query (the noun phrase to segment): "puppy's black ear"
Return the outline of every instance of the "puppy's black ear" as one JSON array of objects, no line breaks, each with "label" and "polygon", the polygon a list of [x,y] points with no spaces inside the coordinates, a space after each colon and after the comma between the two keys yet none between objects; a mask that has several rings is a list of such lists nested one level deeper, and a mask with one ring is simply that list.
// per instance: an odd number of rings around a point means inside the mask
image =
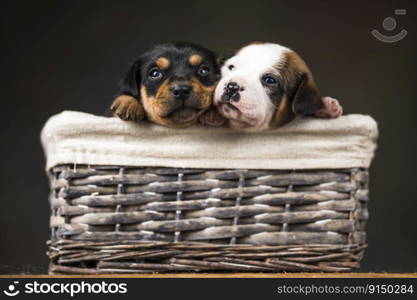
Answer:
[{"label": "puppy's black ear", "polygon": [[216,62],[220,69],[222,67],[226,60],[230,58],[232,56],[228,55],[222,54],[217,54],[216,57]]},{"label": "puppy's black ear", "polygon": [[298,73],[298,80],[296,80],[296,83],[290,96],[290,101],[292,108],[293,112],[297,115],[301,115],[310,116],[323,107],[323,103],[319,94],[319,91],[312,77],[309,73],[305,72]]},{"label": "puppy's black ear", "polygon": [[120,87],[118,95],[113,101],[111,106],[111,110],[113,114],[117,116],[123,120],[142,120],[145,116],[145,111],[141,102],[140,97],[140,79],[141,65],[140,60],[136,60],[135,62],[131,64],[127,73],[124,77],[119,84]]},{"label": "puppy's black ear", "polygon": [[119,94],[122,95],[128,95],[133,97],[139,100],[140,98],[140,93],[139,89],[141,78],[140,79],[141,68],[141,64],[142,64],[140,59],[137,59],[136,61],[131,64],[126,74],[122,79],[119,84],[120,89]]},{"label": "puppy's black ear", "polygon": [[213,62],[215,66],[215,68],[216,80],[220,80],[221,76],[221,68],[224,63],[226,59],[222,54],[214,53],[214,58]]}]

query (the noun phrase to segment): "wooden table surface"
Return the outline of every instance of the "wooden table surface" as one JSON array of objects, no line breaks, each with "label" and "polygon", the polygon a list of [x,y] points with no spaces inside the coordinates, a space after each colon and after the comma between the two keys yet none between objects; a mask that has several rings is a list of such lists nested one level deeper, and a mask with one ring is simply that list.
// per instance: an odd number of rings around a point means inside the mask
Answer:
[{"label": "wooden table surface", "polygon": [[58,275],[36,274],[22,274],[0,275],[0,278],[417,278],[417,273],[172,273],[168,274],[118,274],[84,275]]}]

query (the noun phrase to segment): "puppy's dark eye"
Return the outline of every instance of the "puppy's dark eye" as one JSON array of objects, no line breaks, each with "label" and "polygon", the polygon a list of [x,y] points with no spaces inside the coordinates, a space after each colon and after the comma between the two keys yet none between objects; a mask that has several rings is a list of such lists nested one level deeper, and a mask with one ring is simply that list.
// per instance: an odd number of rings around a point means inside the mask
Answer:
[{"label": "puppy's dark eye", "polygon": [[158,68],[154,68],[149,71],[148,75],[150,79],[155,80],[160,79],[162,77],[162,73]]},{"label": "puppy's dark eye", "polygon": [[210,73],[210,69],[205,65],[201,65],[198,70],[199,71],[197,71],[200,76],[206,76]]},{"label": "puppy's dark eye", "polygon": [[273,77],[269,75],[266,75],[262,77],[262,82],[267,85],[273,85],[277,84],[277,80]]},{"label": "puppy's dark eye", "polygon": [[230,65],[229,64],[228,69],[231,70],[235,69],[235,66],[234,65]]}]

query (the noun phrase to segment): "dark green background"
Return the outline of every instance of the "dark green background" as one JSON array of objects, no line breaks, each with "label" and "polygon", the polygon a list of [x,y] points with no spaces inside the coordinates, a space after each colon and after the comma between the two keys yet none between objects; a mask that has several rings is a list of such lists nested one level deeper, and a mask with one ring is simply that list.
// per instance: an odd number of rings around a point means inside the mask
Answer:
[{"label": "dark green background", "polygon": [[[273,41],[286,45],[300,53],[310,66],[323,94],[333,96],[341,100],[346,113],[371,114],[378,122],[380,131],[379,148],[371,170],[371,196],[368,232],[369,247],[364,258],[362,271],[375,271],[406,272],[417,271],[417,207],[416,156],[417,68],[416,17],[416,1],[270,1],[166,1],[142,1],[1,1],[1,47],[0,51],[1,99],[0,238],[0,273],[33,272],[45,272],[47,263],[45,242],[48,238],[48,222],[49,216],[47,179],[44,173],[44,160],[39,138],[40,129],[48,117],[63,110],[78,110],[98,114],[104,113],[116,89],[116,85],[130,60],[155,43],[180,40],[196,42],[222,52],[229,52],[253,41]],[[382,19],[393,15],[396,8],[407,9],[407,16],[395,16],[398,23],[395,33],[404,28],[410,32],[405,39],[395,44],[382,43],[369,35],[372,28],[386,33],[382,27]]]}]

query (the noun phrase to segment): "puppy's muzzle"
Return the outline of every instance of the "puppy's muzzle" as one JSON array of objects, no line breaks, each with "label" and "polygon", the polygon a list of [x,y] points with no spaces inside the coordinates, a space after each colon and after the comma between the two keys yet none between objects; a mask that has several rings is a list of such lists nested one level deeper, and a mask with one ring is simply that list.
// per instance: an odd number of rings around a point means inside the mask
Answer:
[{"label": "puppy's muzzle", "polygon": [[171,87],[170,91],[175,99],[178,100],[186,100],[190,95],[192,91],[192,87],[191,85],[179,84]]},{"label": "puppy's muzzle", "polygon": [[230,82],[226,84],[224,88],[224,92],[222,96],[221,97],[222,102],[227,103],[233,101],[237,102],[238,101],[240,100],[240,91],[243,91],[243,88],[239,86],[236,82]]}]

